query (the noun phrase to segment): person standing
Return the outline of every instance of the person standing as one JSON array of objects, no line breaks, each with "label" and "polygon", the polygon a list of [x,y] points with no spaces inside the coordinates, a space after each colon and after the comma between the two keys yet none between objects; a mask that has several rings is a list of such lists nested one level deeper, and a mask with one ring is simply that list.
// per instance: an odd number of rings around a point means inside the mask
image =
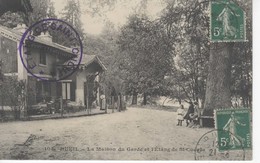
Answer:
[{"label": "person standing", "polygon": [[180,105],[180,107],[177,111],[177,119],[178,121],[177,126],[182,126],[182,122],[184,119],[184,106],[182,105]]}]

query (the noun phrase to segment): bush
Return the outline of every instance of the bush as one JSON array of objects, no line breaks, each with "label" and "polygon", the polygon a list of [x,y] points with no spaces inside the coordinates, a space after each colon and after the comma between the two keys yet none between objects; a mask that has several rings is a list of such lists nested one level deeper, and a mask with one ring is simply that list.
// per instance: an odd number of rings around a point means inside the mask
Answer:
[{"label": "bush", "polygon": [[17,76],[12,76],[8,77],[4,76],[3,79],[0,84],[0,94],[2,101],[1,105],[6,106],[10,106],[13,112],[15,119],[20,119],[20,114],[21,110],[24,105],[25,99],[25,91],[24,93],[25,87],[25,82],[23,81],[18,81]]}]

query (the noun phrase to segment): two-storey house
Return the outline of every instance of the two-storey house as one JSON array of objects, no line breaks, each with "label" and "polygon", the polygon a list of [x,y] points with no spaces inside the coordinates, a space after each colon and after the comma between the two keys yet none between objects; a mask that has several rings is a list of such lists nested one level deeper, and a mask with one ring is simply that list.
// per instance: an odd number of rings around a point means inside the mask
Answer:
[{"label": "two-storey house", "polygon": [[[94,55],[83,55],[83,57],[78,70],[66,79],[55,82],[50,82],[36,78],[29,73],[27,71],[22,64],[18,48],[23,33],[26,29],[26,26],[22,25],[18,25],[16,28],[12,29],[6,27],[0,26],[0,59],[3,63],[2,70],[5,76],[10,76],[17,77],[18,80],[23,80],[27,81],[29,100],[29,104],[33,105],[43,101],[47,101],[56,98],[61,97],[65,100],[75,101],[77,105],[89,103],[93,101],[94,96],[99,103],[99,91],[95,83],[98,82],[99,74],[105,71],[106,67],[102,63],[98,57]],[[52,37],[48,34],[42,34],[36,37],[38,41],[30,44],[30,46],[26,46],[27,50],[33,58],[36,67],[31,72],[44,79],[53,79],[57,73],[57,69],[56,67],[57,63],[64,63],[73,56],[70,48],[58,44],[52,41]],[[92,96],[94,91],[96,95]],[[43,74],[39,73],[44,70]],[[88,99],[92,97],[92,100]]]}]

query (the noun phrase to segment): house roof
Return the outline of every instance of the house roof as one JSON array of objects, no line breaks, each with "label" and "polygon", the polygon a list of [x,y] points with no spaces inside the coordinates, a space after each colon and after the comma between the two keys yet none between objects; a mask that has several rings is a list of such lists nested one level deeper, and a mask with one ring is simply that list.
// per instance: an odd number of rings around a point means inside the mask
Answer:
[{"label": "house roof", "polygon": [[[20,41],[21,37],[22,37],[22,33],[14,29],[11,29],[0,25],[0,34],[14,41]],[[99,64],[104,71],[108,69],[105,66],[101,61],[98,56],[94,55],[89,55],[83,54],[80,66],[84,66],[86,67],[90,65],[90,64],[95,62]],[[76,55],[72,53],[72,49],[53,42],[49,42],[40,38],[41,37],[35,37],[35,42],[49,46],[60,50],[64,52],[68,53],[72,55]],[[66,64],[65,62],[64,64]]]},{"label": "house roof", "polygon": [[88,66],[92,63],[97,62],[101,67],[104,71],[107,70],[107,69],[103,63],[101,61],[97,55],[88,55],[84,54],[82,57],[81,64],[81,66],[83,66],[87,67]]},{"label": "house roof", "polygon": [[20,41],[20,40],[22,36],[23,35],[16,30],[2,26],[0,24],[0,34],[14,41]]},{"label": "house roof", "polygon": [[[58,44],[54,42],[50,42],[43,39],[39,37],[35,37],[34,42],[36,42],[47,46],[52,47],[67,53],[72,55],[73,56],[78,56],[74,54],[72,52],[72,48],[66,47],[62,45]],[[8,28],[0,25],[0,34],[14,41],[20,41],[22,37],[22,33],[14,29]]]}]

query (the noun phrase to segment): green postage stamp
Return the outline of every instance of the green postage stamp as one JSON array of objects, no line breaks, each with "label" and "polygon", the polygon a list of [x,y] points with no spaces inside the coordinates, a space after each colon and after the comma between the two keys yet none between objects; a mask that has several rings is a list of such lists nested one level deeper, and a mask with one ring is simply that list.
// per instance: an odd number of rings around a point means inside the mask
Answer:
[{"label": "green postage stamp", "polygon": [[251,140],[251,131],[250,114],[250,110],[248,109],[227,109],[225,110],[216,110],[215,112],[216,128],[217,130],[222,132],[218,132],[219,151],[220,150],[227,150],[246,149],[250,149],[252,145]]},{"label": "green postage stamp", "polygon": [[245,12],[236,4],[230,0],[212,0],[211,5],[211,24],[210,31],[211,41],[214,42],[230,42],[245,41],[246,39],[246,33]]}]

